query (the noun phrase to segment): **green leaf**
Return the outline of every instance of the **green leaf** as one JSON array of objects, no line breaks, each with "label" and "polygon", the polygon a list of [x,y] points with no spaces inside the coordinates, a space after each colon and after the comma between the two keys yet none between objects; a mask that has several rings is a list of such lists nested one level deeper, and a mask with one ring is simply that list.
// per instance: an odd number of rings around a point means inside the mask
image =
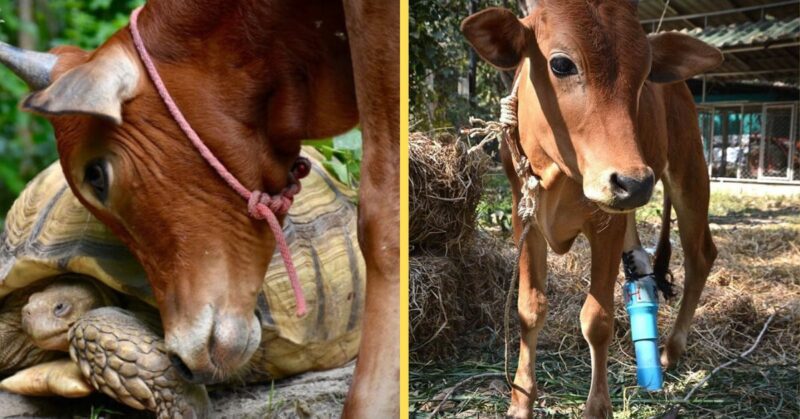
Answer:
[{"label": "green leaf", "polygon": [[322,146],[333,146],[333,138],[331,137],[326,137],[328,138],[313,139],[309,139],[303,140],[303,144],[308,145],[315,147]]},{"label": "green leaf", "polygon": [[346,165],[334,157],[322,163],[325,168],[331,173],[341,182],[346,184],[350,184],[348,170]]},{"label": "green leaf", "polygon": [[348,163],[350,159],[360,164],[363,155],[362,140],[362,133],[358,127],[346,133],[334,138],[334,145],[336,149],[346,152]]},{"label": "green leaf", "polygon": [[334,148],[338,149],[353,150],[361,150],[362,146],[362,140],[361,131],[357,129],[354,129],[333,138],[333,144]]},{"label": "green leaf", "polygon": [[325,158],[327,160],[334,158],[335,149],[333,147],[327,146],[319,146],[321,147],[317,147],[317,149]]},{"label": "green leaf", "polygon": [[2,180],[2,184],[6,186],[11,192],[17,195],[23,190],[25,186],[25,182],[20,177],[16,170],[6,165],[0,165],[0,180]]},{"label": "green leaf", "polygon": [[350,173],[350,179],[349,184],[352,186],[357,186],[358,182],[360,178],[360,161],[356,162],[357,161],[352,161],[347,163],[348,172]]},{"label": "green leaf", "polygon": [[327,137],[329,138],[318,139],[304,140],[302,144],[312,146],[316,150],[325,156],[326,159],[330,159],[332,155],[333,149],[333,141],[332,137]]}]

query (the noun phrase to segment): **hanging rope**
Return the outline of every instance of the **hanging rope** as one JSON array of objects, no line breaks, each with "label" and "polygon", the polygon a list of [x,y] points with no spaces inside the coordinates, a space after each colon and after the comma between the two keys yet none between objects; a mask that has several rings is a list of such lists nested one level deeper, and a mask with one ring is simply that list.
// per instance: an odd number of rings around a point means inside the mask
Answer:
[{"label": "hanging rope", "polygon": [[539,189],[539,179],[533,172],[530,162],[521,150],[518,139],[518,90],[522,75],[516,75],[511,93],[500,100],[501,108],[500,123],[503,129],[503,136],[512,158],[516,174],[520,182],[521,194],[517,207],[517,214],[523,227],[518,240],[514,268],[507,292],[504,310],[504,371],[506,380],[509,387],[517,390],[530,399],[531,395],[528,391],[515,384],[509,371],[510,314],[513,301],[513,296],[519,280],[521,256],[531,227],[531,222],[536,214]]},{"label": "hanging rope", "polygon": [[528,223],[535,214],[539,180],[534,174],[530,163],[520,148],[518,137],[518,121],[517,116],[518,112],[518,87],[522,77],[518,75],[515,80],[510,94],[501,100],[501,113],[499,121],[503,128],[506,144],[511,154],[517,176],[521,183],[521,197],[518,204],[518,215],[523,223]]},{"label": "hanging rope", "polygon": [[662,13],[655,31],[654,33],[658,33],[662,24],[664,18],[670,2],[670,0],[666,0]]}]

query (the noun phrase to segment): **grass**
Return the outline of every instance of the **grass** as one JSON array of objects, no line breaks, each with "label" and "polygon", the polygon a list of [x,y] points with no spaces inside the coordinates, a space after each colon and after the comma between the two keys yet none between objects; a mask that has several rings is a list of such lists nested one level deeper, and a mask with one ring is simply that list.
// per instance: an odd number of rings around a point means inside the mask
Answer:
[{"label": "grass", "polygon": [[112,410],[104,406],[97,407],[93,405],[91,408],[89,416],[90,419],[101,419],[106,418],[112,416],[121,416],[122,413]]},{"label": "grass", "polygon": [[[610,348],[608,380],[615,418],[661,418],[675,406],[680,406],[679,417],[795,418],[800,415],[800,227],[800,196],[752,197],[714,193],[711,198],[709,216],[712,233],[720,254],[710,275],[694,320],[686,353],[675,369],[665,372],[665,390],[654,393],[643,392],[636,387],[635,359],[630,341],[628,320],[617,294],[615,337]],[[591,370],[588,346],[581,336],[578,315],[589,283],[589,248],[581,237],[567,256],[549,255],[548,297],[551,310],[538,344],[536,370],[539,392],[535,410],[540,417],[567,418],[580,417],[588,392]],[[445,417],[502,417],[508,407],[509,391],[503,376],[503,330],[494,330],[493,335],[476,341],[468,331],[464,332],[463,351],[448,360],[428,363],[418,359],[411,366],[410,412],[413,418],[427,418],[445,393],[464,378],[487,373],[498,375],[471,382],[458,389],[442,408]],[[504,237],[508,233],[502,222],[509,198],[502,176],[492,175],[485,183],[487,192],[481,205],[480,225]],[[658,234],[661,211],[661,196],[656,196],[637,216],[640,235],[645,246],[654,246]],[[717,372],[684,403],[683,397],[716,367],[738,356],[752,344],[766,320],[773,313],[774,317],[760,343],[749,357]],[[682,252],[676,222],[670,232],[674,250],[671,266],[679,291],[683,286]],[[663,338],[673,322],[679,306],[678,298],[660,306],[659,327]],[[511,372],[516,368],[516,353],[511,356]],[[516,347],[519,338],[515,331],[511,347]]]},{"label": "grass", "polygon": [[278,400],[277,403],[274,399],[275,393],[275,382],[274,380],[270,382],[269,396],[267,401],[266,408],[264,415],[266,417],[272,417],[276,415],[284,406],[286,402],[285,400]]},{"label": "grass", "polygon": [[[650,393],[639,390],[635,385],[635,368],[633,363],[622,363],[613,360],[609,364],[609,390],[616,418],[641,418],[660,417],[676,404],[682,405],[682,417],[761,417],[787,418],[796,417],[797,399],[798,372],[787,365],[762,366],[744,363],[719,372],[687,402],[682,401],[683,396],[709,372],[683,367],[668,373],[665,378],[666,388],[664,392]],[[590,365],[587,347],[585,352],[573,354],[555,354],[539,351],[536,368],[539,396],[535,411],[544,417],[563,418],[579,417],[589,390]],[[467,377],[488,372],[503,373],[503,363],[464,362],[455,366],[411,364],[411,418],[426,418],[447,388]],[[508,390],[503,378],[499,376],[469,387],[445,404],[446,417],[502,417],[508,407]],[[752,402],[761,397],[761,402]]]}]

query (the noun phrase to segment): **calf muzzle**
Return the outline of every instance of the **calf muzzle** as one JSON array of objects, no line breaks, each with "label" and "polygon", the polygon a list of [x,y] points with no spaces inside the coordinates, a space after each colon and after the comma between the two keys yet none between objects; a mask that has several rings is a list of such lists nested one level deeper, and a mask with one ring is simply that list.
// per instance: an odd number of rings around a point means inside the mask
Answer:
[{"label": "calf muzzle", "polygon": [[609,178],[609,188],[612,195],[612,200],[609,205],[613,210],[626,211],[631,210],[642,206],[648,203],[652,195],[655,183],[655,179],[652,171],[648,169],[644,176],[633,177],[618,173],[612,173]]},{"label": "calf muzzle", "polygon": [[256,314],[246,318],[229,314],[209,313],[205,312],[190,324],[167,333],[166,342],[171,362],[185,381],[200,384],[211,384],[224,381],[245,365],[258,347],[261,339],[261,322]]}]

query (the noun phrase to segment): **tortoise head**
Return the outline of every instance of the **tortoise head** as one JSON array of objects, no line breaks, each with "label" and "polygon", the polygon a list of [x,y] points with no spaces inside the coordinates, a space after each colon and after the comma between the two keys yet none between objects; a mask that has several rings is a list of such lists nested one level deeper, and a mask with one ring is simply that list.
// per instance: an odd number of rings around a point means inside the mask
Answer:
[{"label": "tortoise head", "polygon": [[22,310],[22,327],[25,333],[42,349],[64,351],[68,351],[68,333],[70,328],[79,318],[92,309],[113,304],[113,296],[88,279],[71,277],[56,280],[42,290],[31,295]]}]

